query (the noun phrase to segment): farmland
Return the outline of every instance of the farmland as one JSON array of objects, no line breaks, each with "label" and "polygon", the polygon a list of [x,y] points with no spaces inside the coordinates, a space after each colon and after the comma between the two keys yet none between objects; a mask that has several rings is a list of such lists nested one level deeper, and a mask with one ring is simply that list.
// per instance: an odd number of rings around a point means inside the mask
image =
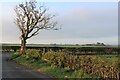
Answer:
[{"label": "farmland", "polygon": [[[95,55],[100,54],[105,54],[103,53],[110,54],[114,54],[112,53],[117,54],[118,54],[119,50],[120,50],[119,47],[115,46],[88,46],[74,45],[63,45],[57,44],[59,45],[51,44],[27,44],[26,48],[29,49],[36,49],[41,50],[46,52],[50,50],[56,51],[61,50],[65,50],[70,51],[70,53],[77,54],[81,53],[79,54],[85,54],[83,53],[88,54],[97,54]],[[21,49],[20,48],[20,44],[2,44],[2,50],[5,51],[11,51],[9,50],[14,51]]]},{"label": "farmland", "polygon": [[[30,46],[32,45],[27,45],[27,51],[25,55],[19,56],[19,50],[15,50],[17,51],[16,53],[12,55],[11,59],[18,62],[20,64],[34,68],[38,71],[54,76],[58,78],[98,78],[109,79],[107,78],[118,79],[119,77],[119,70],[120,64],[119,57],[119,49],[118,47],[104,46],[75,46],[77,45],[72,46],[68,45],[70,46],[62,45],[64,46],[58,45],[38,45]],[[18,47],[21,45],[17,45]],[[2,46],[5,47],[5,45]],[[14,48],[16,46],[15,44]]]}]

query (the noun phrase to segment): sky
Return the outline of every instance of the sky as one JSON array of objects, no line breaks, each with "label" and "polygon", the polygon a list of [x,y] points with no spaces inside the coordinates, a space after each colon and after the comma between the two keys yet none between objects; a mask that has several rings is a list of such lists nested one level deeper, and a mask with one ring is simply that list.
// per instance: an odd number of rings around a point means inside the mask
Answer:
[{"label": "sky", "polygon": [[[102,42],[106,44],[113,45],[119,44],[118,43],[118,2],[117,4],[116,0],[110,0],[110,2],[106,1],[107,2],[103,2],[106,0],[100,2],[96,2],[93,0],[90,2],[88,2],[85,0],[86,2],[74,2],[62,2],[64,1],[58,2],[44,2],[44,4],[48,9],[49,7],[49,13],[57,15],[56,16],[55,21],[56,19],[58,23],[59,24],[57,25],[62,24],[62,28],[61,29],[56,31],[52,30],[41,30],[37,36],[33,37],[27,41],[27,43],[32,44],[55,44],[53,43],[62,44],[86,44],[91,43]],[[21,2],[9,2],[5,1],[7,2],[2,2],[0,3],[1,5],[0,9],[2,13],[0,13],[0,23],[1,21],[0,28],[1,28],[0,35],[2,35],[2,39],[0,39],[0,43],[20,43],[19,35],[21,34],[18,28],[14,23],[15,15],[14,9],[16,5],[20,3]],[[37,5],[41,4],[39,3],[39,1]]]}]

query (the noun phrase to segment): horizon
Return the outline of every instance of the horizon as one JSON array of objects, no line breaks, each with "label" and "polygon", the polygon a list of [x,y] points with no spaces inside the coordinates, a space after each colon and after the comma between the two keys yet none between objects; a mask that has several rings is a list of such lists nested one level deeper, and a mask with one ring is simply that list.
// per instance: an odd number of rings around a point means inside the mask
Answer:
[{"label": "horizon", "polygon": [[[66,44],[62,43],[64,44],[60,43],[36,43],[38,44],[34,43],[28,43],[25,45],[55,45],[53,44],[58,45],[78,45],[78,46],[90,44],[95,44],[96,46],[97,43],[98,42],[94,43],[90,43],[80,44],[70,44],[72,43],[68,44]],[[11,44],[16,45],[20,45],[20,43],[0,43],[0,44],[4,45],[3,44],[13,45]],[[104,42],[105,46],[118,46],[118,43],[117,45],[111,44],[105,44]]]}]

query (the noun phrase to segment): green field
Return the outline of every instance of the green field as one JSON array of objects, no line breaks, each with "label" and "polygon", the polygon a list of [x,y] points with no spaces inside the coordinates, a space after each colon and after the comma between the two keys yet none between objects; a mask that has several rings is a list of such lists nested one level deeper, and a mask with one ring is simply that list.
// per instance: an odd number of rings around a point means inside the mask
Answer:
[{"label": "green field", "polygon": [[[25,46],[32,47],[75,47],[75,48],[79,47],[77,48],[82,47],[119,47],[117,46],[111,46],[113,45],[105,46],[85,46],[72,44],[28,44]],[[20,44],[2,44],[2,46],[20,46]]]}]

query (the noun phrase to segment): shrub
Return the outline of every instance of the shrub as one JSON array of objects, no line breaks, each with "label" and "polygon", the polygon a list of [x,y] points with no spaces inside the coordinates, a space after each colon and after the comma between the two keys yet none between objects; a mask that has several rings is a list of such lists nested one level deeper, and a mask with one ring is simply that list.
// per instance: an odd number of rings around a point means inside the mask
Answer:
[{"label": "shrub", "polygon": [[55,63],[55,59],[56,53],[55,52],[51,50],[51,51],[46,52],[42,57],[42,61],[43,60],[51,64],[52,62],[54,64]]},{"label": "shrub", "polygon": [[71,55],[67,55],[65,58],[64,63],[64,67],[70,68],[68,69],[71,71],[78,70],[79,69],[80,59],[79,60],[78,56]]},{"label": "shrub", "polygon": [[[30,49],[32,50],[27,50],[27,55],[29,55],[31,57],[36,58],[40,58],[44,61],[45,61],[50,64],[53,65],[63,68],[65,71],[69,72],[74,71],[83,70],[83,72],[89,74],[97,76],[101,78],[119,78],[119,69],[118,69],[110,64],[106,63],[106,60],[105,59],[98,56],[92,56],[86,55],[88,56],[84,55],[84,56],[73,55],[70,53],[65,51],[64,53],[64,51],[60,51],[56,52],[51,50],[43,54],[41,54],[38,50]],[[114,60],[114,64],[113,65],[117,64]]]},{"label": "shrub", "polygon": [[65,56],[63,52],[60,51],[56,53],[56,58],[55,56],[56,63],[55,64],[60,67],[64,67],[64,63],[63,65],[65,58]]},{"label": "shrub", "polygon": [[39,50],[33,49],[29,49],[26,51],[26,55],[30,56],[29,57],[37,59],[41,59],[42,55],[42,54]]}]

